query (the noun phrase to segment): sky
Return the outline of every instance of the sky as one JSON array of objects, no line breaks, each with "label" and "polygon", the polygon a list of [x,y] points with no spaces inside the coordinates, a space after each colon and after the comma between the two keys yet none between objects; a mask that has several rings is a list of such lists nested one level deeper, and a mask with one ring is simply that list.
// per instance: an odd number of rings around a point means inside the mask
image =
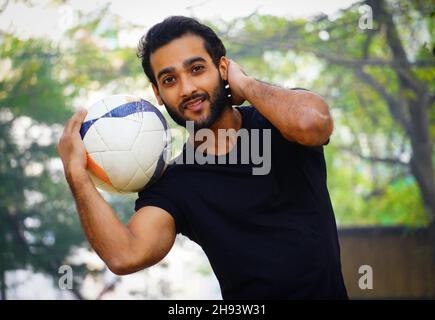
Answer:
[{"label": "sky", "polygon": [[10,2],[6,9],[0,16],[0,30],[14,31],[23,37],[34,36],[48,37],[56,39],[66,29],[73,24],[75,9],[89,11],[109,3],[109,10],[113,13],[117,14],[129,21],[145,28],[149,27],[170,15],[184,15],[193,16],[203,19],[216,19],[229,20],[234,18],[246,16],[256,11],[261,14],[269,14],[287,17],[310,17],[321,13],[332,14],[338,10],[350,6],[356,0],[306,0],[302,1],[286,0],[193,0],[163,1],[117,0],[98,0],[94,1],[80,0],[72,0],[61,6],[54,5],[48,0],[31,1],[36,5],[31,8],[21,3]]},{"label": "sky", "polygon": [[158,22],[166,16],[177,14],[194,15],[198,17],[210,19],[222,19],[227,20],[242,16],[248,15],[257,10],[260,14],[271,14],[279,16],[298,17],[305,17],[324,12],[328,14],[335,12],[337,9],[346,7],[356,1],[344,0],[306,0],[302,1],[276,0],[243,0],[239,1],[229,0],[181,0],[172,2],[169,7],[165,1],[155,6],[147,6],[143,1],[135,0],[130,1],[118,0],[112,1],[111,10],[118,13],[129,20],[139,24],[153,24]]}]

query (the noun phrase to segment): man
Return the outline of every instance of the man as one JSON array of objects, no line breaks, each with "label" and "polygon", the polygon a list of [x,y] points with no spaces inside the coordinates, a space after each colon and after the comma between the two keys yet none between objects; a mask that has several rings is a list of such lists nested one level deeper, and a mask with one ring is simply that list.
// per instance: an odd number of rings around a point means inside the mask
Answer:
[{"label": "man", "polygon": [[[159,104],[164,104],[171,117],[179,124],[185,126],[187,121],[193,121],[194,128],[181,156],[187,152],[188,147],[199,148],[200,142],[207,146],[202,151],[216,161],[200,165],[196,162],[189,164],[177,162],[170,164],[161,179],[140,193],[136,203],[136,213],[127,225],[123,225],[95,188],[87,175],[85,150],[79,134],[80,125],[86,115],[84,111],[77,112],[68,123],[58,145],[68,182],[74,195],[84,230],[91,245],[115,274],[128,274],[156,264],[168,253],[173,244],[177,233],[183,234],[202,246],[219,281],[224,299],[346,299],[347,295],[341,272],[339,247],[335,220],[326,184],[326,170],[322,146],[328,142],[333,126],[326,102],[319,96],[306,90],[287,90],[257,81],[243,72],[239,65],[225,57],[226,51],[221,41],[211,29],[190,18],[176,16],[168,18],[151,28],[140,41],[138,51],[144,71],[150,81]],[[267,174],[253,175],[254,162],[240,162],[243,148],[237,135],[219,140],[218,129],[270,131],[270,135],[257,135],[257,148],[270,151],[271,167]],[[208,141],[196,141],[194,134],[203,128],[209,129],[215,138]],[[234,152],[238,162],[220,164]],[[231,107],[240,104],[246,99],[253,107]]]}]

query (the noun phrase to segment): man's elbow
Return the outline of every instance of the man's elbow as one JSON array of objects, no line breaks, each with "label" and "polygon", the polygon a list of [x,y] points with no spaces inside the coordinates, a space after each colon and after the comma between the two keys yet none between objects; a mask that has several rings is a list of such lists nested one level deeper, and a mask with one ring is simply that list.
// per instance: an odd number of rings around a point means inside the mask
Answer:
[{"label": "man's elbow", "polygon": [[296,137],[291,138],[288,140],[292,140],[300,144],[308,146],[319,146],[323,145],[327,142],[333,131],[333,123],[332,118],[328,115],[325,115],[307,118],[300,121],[299,126]]},{"label": "man's elbow", "polygon": [[135,261],[131,259],[114,258],[112,259],[107,259],[105,262],[110,271],[119,276],[126,275],[139,271],[150,266],[149,264],[142,262]]},{"label": "man's elbow", "polygon": [[130,274],[134,272],[135,271],[131,271],[131,267],[129,267],[125,264],[118,260],[114,260],[116,261],[106,261],[106,264],[110,271],[115,274],[120,276]]}]

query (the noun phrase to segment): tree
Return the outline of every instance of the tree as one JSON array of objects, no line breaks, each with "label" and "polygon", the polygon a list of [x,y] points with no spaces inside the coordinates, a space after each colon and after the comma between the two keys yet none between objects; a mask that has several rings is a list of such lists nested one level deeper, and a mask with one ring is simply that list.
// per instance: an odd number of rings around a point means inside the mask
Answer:
[{"label": "tree", "polygon": [[[32,137],[30,132],[16,132],[18,122],[39,123],[39,130],[50,130],[50,125],[68,116],[71,112],[59,106],[65,105],[63,93],[67,84],[56,81],[53,76],[56,66],[46,59],[40,57],[49,57],[56,53],[47,42],[34,40],[22,41],[9,34],[2,34],[0,57],[2,65],[7,69],[2,75],[0,86],[0,133],[1,164],[0,171],[0,196],[2,200],[0,205],[1,227],[0,247],[2,248],[2,260],[0,272],[2,298],[6,298],[5,272],[30,265],[36,270],[44,270],[52,274],[56,273],[60,263],[70,248],[56,238],[69,237],[72,244],[83,241],[83,237],[78,234],[74,224],[72,205],[67,205],[61,200],[66,190],[59,181],[53,183],[49,167],[49,160],[55,157],[55,153],[52,140],[40,141],[37,135]],[[57,219],[66,221],[57,225],[56,229],[51,228],[51,223]],[[37,210],[45,206],[47,210],[43,211]],[[56,239],[55,246],[52,239]]]},{"label": "tree", "polygon": [[[83,90],[90,87],[95,90],[116,79],[122,85],[123,75],[134,76],[131,61],[136,61],[135,52],[129,48],[107,51],[100,47],[102,41],[109,41],[114,35],[108,29],[102,30],[98,28],[102,19],[107,17],[105,7],[99,12],[95,12],[88,16],[84,15],[78,25],[69,30],[65,41],[60,44],[47,40],[30,38],[23,40],[12,34],[4,33],[0,35],[0,185],[0,218],[2,222],[0,226],[0,246],[1,250],[0,273],[1,298],[6,299],[5,271],[21,268],[28,268],[48,274],[57,280],[59,267],[67,263],[75,248],[86,246],[73,200],[63,176],[55,146],[63,124],[72,115],[76,97],[83,96]],[[81,300],[80,283],[86,271],[84,265],[74,267],[75,283],[72,292]],[[121,217],[126,208],[132,209],[131,199],[111,198],[113,206],[117,206]]]},{"label": "tree", "polygon": [[[297,70],[297,62],[303,59],[319,65],[321,72],[311,85],[331,101],[339,119],[337,131],[343,126],[348,130],[346,135],[336,137],[331,146],[326,149],[335,156],[329,162],[344,160],[343,151],[352,155],[351,161],[361,160],[370,167],[359,177],[359,187],[366,191],[357,198],[351,196],[353,211],[368,211],[367,200],[395,194],[390,192],[393,186],[397,186],[396,191],[405,195],[416,182],[428,218],[419,217],[420,222],[435,222],[435,190],[433,160],[433,140],[435,136],[433,121],[435,114],[433,106],[435,98],[435,61],[433,55],[433,21],[430,1],[409,2],[405,1],[366,1],[357,3],[331,16],[322,15],[309,20],[279,18],[254,14],[244,19],[238,19],[221,29],[221,34],[227,39],[230,55],[242,61],[244,65],[255,74],[276,82],[286,83],[288,74]],[[361,5],[369,5],[372,10],[374,21],[372,30],[361,29],[358,22],[361,18]],[[349,189],[339,188],[346,193],[349,199]],[[407,209],[419,211],[418,205]],[[354,165],[352,175],[359,174]]]}]

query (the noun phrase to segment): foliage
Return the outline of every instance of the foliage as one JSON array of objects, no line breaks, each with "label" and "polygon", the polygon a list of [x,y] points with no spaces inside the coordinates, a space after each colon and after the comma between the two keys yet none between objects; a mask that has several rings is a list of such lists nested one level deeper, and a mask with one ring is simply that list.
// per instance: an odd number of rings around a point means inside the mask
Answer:
[{"label": "foliage", "polygon": [[[416,226],[426,225],[434,220],[435,208],[432,200],[435,190],[433,180],[433,165],[434,153],[431,147],[435,132],[433,102],[435,94],[435,60],[431,51],[434,46],[430,1],[421,1],[415,4],[405,1],[366,1],[374,10],[373,29],[366,30],[359,27],[360,13],[359,8],[364,2],[357,3],[331,16],[322,15],[309,20],[287,20],[278,17],[253,15],[230,23],[220,29],[221,36],[225,37],[230,57],[236,58],[249,74],[273,83],[308,88],[323,95],[330,103],[335,123],[335,130],[330,143],[325,149],[328,165],[329,187],[338,221],[341,225],[364,224],[403,224]],[[403,47],[407,57],[405,61],[397,53]],[[314,65],[320,71],[314,76],[309,76]],[[424,153],[420,146],[423,141],[427,141]]]}]

